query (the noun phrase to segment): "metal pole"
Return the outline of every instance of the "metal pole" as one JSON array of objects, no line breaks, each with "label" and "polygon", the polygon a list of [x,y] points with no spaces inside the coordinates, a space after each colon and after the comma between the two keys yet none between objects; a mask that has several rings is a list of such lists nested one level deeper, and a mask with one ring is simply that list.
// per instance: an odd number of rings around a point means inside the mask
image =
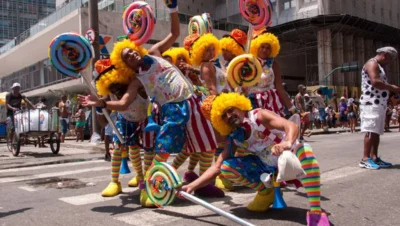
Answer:
[{"label": "metal pole", "polygon": [[230,213],[224,211],[200,199],[186,192],[182,191],[179,191],[180,195],[184,197],[186,199],[192,202],[200,205],[224,217],[240,225],[247,226],[253,226],[255,225],[250,223],[246,221],[245,221]]},{"label": "metal pole", "polygon": [[[93,29],[95,33],[95,37],[94,41],[92,45],[94,50],[94,55],[92,63],[92,67],[94,64],[100,57],[99,42],[99,30],[98,9],[98,0],[89,0],[89,27]],[[92,129],[93,133],[98,132],[97,128],[98,130],[96,119],[95,117],[96,113],[96,108],[92,106]]]}]

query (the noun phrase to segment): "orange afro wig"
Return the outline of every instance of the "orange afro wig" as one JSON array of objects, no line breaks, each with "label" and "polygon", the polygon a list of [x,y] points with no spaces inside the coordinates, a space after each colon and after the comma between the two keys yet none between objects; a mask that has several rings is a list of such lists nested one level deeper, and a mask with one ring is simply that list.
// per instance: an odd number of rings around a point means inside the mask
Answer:
[{"label": "orange afro wig", "polygon": [[203,115],[206,119],[210,121],[211,119],[211,114],[212,104],[216,96],[214,95],[210,95],[204,100],[203,101],[201,107],[201,111]]}]

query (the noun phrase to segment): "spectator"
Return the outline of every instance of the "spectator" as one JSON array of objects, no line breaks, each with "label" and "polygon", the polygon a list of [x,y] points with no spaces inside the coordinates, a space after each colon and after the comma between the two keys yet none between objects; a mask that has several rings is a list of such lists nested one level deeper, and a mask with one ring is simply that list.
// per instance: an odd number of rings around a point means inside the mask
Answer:
[{"label": "spectator", "polygon": [[397,57],[397,50],[392,47],[384,47],[377,50],[377,55],[366,63],[363,68],[361,73],[362,79],[361,87],[362,91],[362,95],[360,99],[361,132],[365,132],[363,157],[359,164],[360,167],[370,169],[378,169],[382,167],[389,167],[393,164],[383,161],[378,155],[378,150],[380,139],[380,135],[384,134],[384,127],[387,105],[390,92],[400,93],[400,88],[387,82],[387,76],[384,68],[394,61]]},{"label": "spectator", "polygon": [[346,129],[347,131],[348,126],[347,109],[347,107],[346,98],[342,96],[340,99],[339,108],[339,119],[342,129]]},{"label": "spectator", "polygon": [[76,141],[77,143],[80,139],[82,143],[84,141],[84,137],[83,130],[85,126],[86,123],[85,118],[85,113],[83,109],[82,105],[78,105],[78,110],[74,117],[75,118],[77,119],[75,128],[76,136]]},{"label": "spectator", "polygon": [[356,129],[357,119],[357,108],[353,98],[351,98],[348,100],[347,109],[349,122],[349,126],[352,134],[356,132],[355,127]]},{"label": "spectator", "polygon": [[314,120],[314,116],[313,111],[314,106],[313,102],[308,94],[304,94],[305,108],[305,112],[309,113],[308,116],[308,120],[306,128],[310,129],[311,131],[312,127],[312,124]]},{"label": "spectator", "polygon": [[61,132],[61,143],[64,143],[66,134],[67,134],[69,126],[69,118],[70,114],[68,110],[67,97],[66,95],[63,95],[59,103],[60,114]]},{"label": "spectator", "polygon": [[317,90],[317,95],[314,97],[314,101],[317,106],[319,113],[319,119],[322,125],[322,128],[325,129],[326,125],[326,112],[325,110],[326,106],[324,102],[324,95],[323,97],[321,89],[320,89]]}]

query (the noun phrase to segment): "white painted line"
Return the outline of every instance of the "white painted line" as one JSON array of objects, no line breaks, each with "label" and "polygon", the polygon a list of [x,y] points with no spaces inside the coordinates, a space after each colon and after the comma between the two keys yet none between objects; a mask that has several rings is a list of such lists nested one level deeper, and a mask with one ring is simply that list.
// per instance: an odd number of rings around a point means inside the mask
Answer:
[{"label": "white painted line", "polygon": [[46,169],[62,167],[67,167],[83,165],[99,163],[103,163],[106,161],[102,160],[95,160],[93,161],[75,162],[71,163],[55,164],[38,166],[28,167],[16,168],[0,170],[0,173],[21,172],[19,171],[34,170]]},{"label": "white painted line", "polygon": [[51,173],[47,173],[34,175],[17,177],[10,177],[0,178],[0,183],[6,183],[22,181],[35,179],[53,177],[58,177],[67,175],[84,173],[89,172],[99,171],[106,170],[110,170],[110,166],[106,166],[108,167],[97,167],[84,169],[68,171],[59,172]]},{"label": "white painted line", "polygon": [[[108,197],[106,198],[101,196],[101,192],[99,191],[100,192],[88,194],[84,195],[68,197],[59,198],[59,200],[77,206],[90,204],[103,202],[106,201],[118,199],[121,195],[121,194],[114,197]],[[124,193],[128,193],[133,192],[139,189],[140,188],[131,188],[127,187],[129,188],[124,188],[123,191]]]},{"label": "white painted line", "polygon": [[30,192],[34,192],[39,190],[41,190],[34,187],[30,186],[22,186],[17,188]]},{"label": "white painted line", "polygon": [[324,183],[335,180],[350,176],[368,171],[368,170],[358,167],[353,167],[345,167],[330,171],[321,174],[321,183]]}]

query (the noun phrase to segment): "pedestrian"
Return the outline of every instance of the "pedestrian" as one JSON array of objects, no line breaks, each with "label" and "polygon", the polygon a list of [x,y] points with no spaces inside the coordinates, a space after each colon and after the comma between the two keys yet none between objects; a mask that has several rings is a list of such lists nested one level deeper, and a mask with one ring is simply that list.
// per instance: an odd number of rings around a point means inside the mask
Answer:
[{"label": "pedestrian", "polygon": [[384,127],[387,105],[390,92],[400,93],[400,87],[387,83],[387,78],[385,68],[397,58],[397,50],[392,47],[384,47],[377,50],[377,55],[366,63],[363,68],[361,73],[362,79],[361,87],[362,93],[360,100],[360,104],[361,132],[366,133],[364,139],[364,146],[363,157],[359,164],[360,167],[370,169],[376,169],[393,166],[391,163],[383,161],[378,155],[378,150],[380,139],[380,135],[384,134]]},{"label": "pedestrian", "polygon": [[340,99],[339,106],[339,119],[342,129],[348,130],[347,129],[348,125],[347,110],[347,106],[346,99],[343,95]]},{"label": "pedestrian", "polygon": [[324,97],[322,94],[322,90],[320,89],[317,90],[317,94],[314,98],[314,101],[317,106],[319,114],[319,119],[321,123],[321,126],[324,130],[327,129],[326,124],[326,106],[324,102]]},{"label": "pedestrian", "polygon": [[68,110],[67,101],[67,96],[65,95],[63,95],[59,103],[60,114],[61,132],[61,143],[64,143],[66,134],[67,134],[69,126],[69,118],[70,114]]},{"label": "pedestrian", "polygon": [[[308,129],[312,130],[312,125],[314,120],[314,116],[313,111],[314,105],[312,100],[309,95],[310,94],[306,94],[308,93],[304,94],[305,108],[305,112],[308,113],[308,121],[306,127]],[[311,136],[311,131],[310,134]]]},{"label": "pedestrian", "polygon": [[85,113],[82,105],[78,105],[78,108],[76,113],[73,118],[77,119],[75,128],[76,136],[76,142],[78,142],[80,140],[82,142],[84,141],[84,137],[83,130],[85,126],[86,123],[85,118]]},{"label": "pedestrian", "polygon": [[[305,107],[306,109],[304,97],[306,91],[306,87],[304,85],[300,84],[299,86],[298,84],[298,93],[295,97],[295,105],[299,111],[301,115],[305,115],[307,113]],[[304,141],[304,136],[308,126],[308,113],[305,117],[301,117],[301,124],[300,137],[299,141],[302,142]],[[307,134],[308,137],[311,134]]]},{"label": "pedestrian", "polygon": [[356,112],[357,112],[355,104],[353,98],[353,101],[351,100],[352,98],[350,98],[348,102],[347,107],[348,116],[349,122],[349,126],[352,134],[356,132],[355,129],[357,122],[357,116]]}]

